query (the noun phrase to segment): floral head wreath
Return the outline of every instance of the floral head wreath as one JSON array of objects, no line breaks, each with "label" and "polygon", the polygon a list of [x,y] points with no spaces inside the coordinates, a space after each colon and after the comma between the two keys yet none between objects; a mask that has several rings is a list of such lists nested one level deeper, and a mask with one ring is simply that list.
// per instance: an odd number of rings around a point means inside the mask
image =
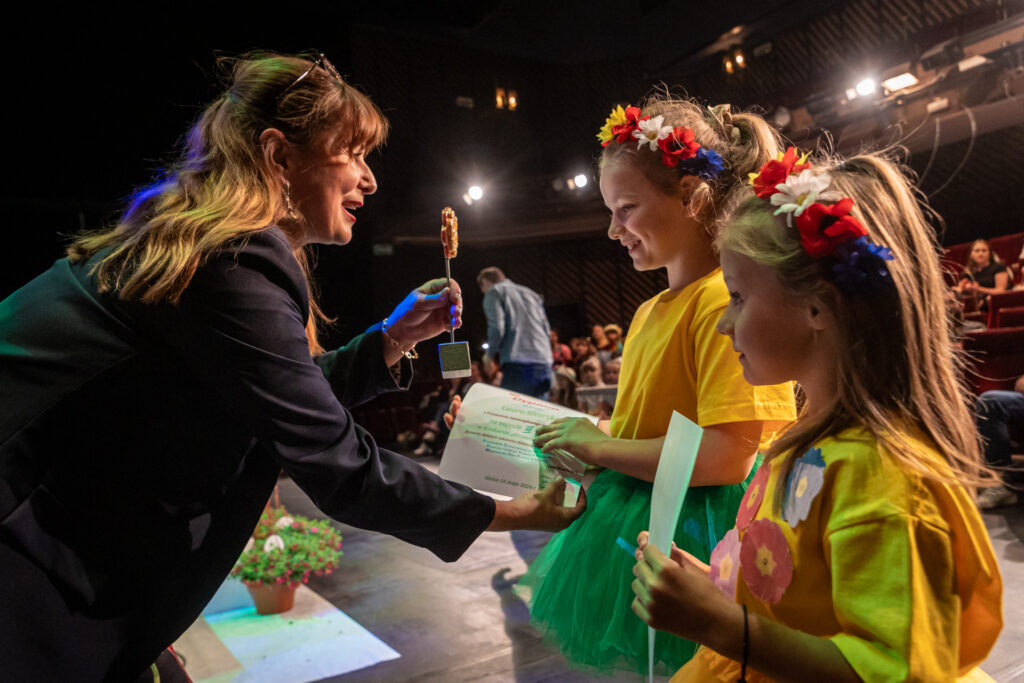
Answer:
[{"label": "floral head wreath", "polygon": [[786,152],[763,166],[760,171],[749,175],[755,194],[777,208],[773,215],[786,214],[787,224],[792,228],[795,220],[803,249],[813,260],[832,259],[832,272],[837,286],[848,292],[880,289],[891,284],[892,280],[885,262],[894,259],[890,249],[867,240],[868,231],[852,213],[853,200],[829,189],[832,177],[826,172],[813,170],[805,154],[798,158],[796,149],[790,146]]},{"label": "floral head wreath", "polygon": [[611,113],[597,135],[603,146],[607,146],[613,141],[620,144],[636,139],[638,149],[648,146],[651,151],[660,151],[664,165],[674,168],[678,168],[685,174],[698,176],[706,180],[713,180],[724,168],[722,157],[712,150],[701,146],[695,141],[693,129],[663,125],[664,115],[659,115],[653,118],[648,115],[642,115],[641,109],[635,106],[628,106],[624,110],[620,104]]}]

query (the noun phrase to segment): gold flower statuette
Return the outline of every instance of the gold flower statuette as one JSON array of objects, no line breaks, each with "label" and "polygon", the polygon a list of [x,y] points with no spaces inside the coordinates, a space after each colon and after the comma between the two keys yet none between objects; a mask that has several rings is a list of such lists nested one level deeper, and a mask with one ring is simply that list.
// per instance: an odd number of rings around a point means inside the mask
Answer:
[{"label": "gold flower statuette", "polygon": [[445,207],[442,211],[441,241],[444,246],[445,257],[450,259],[457,257],[458,245],[458,220],[454,211],[451,207]]}]

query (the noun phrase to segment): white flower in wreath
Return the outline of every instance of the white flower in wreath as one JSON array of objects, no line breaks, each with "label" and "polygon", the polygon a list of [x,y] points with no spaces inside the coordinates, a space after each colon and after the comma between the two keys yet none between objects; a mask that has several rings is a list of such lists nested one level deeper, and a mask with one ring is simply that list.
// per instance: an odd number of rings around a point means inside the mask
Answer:
[{"label": "white flower in wreath", "polygon": [[806,169],[794,176],[789,176],[786,181],[776,186],[776,193],[771,196],[770,203],[778,208],[774,215],[786,213],[788,223],[791,227],[793,217],[800,216],[806,208],[818,201],[837,201],[842,198],[839,193],[826,191],[832,181],[827,173],[816,173],[811,169]]},{"label": "white flower in wreath", "polygon": [[263,552],[268,553],[274,550],[284,550],[285,546],[283,539],[278,535],[274,534],[267,538],[264,544]]},{"label": "white flower in wreath", "polygon": [[645,143],[649,144],[651,151],[657,151],[659,141],[671,135],[673,128],[670,126],[662,126],[664,117],[660,115],[653,118],[639,121],[637,129],[632,131],[633,137],[638,139],[638,149],[642,148]]},{"label": "white flower in wreath", "polygon": [[275,529],[282,529],[290,527],[293,524],[294,520],[291,516],[284,516],[275,523]]}]

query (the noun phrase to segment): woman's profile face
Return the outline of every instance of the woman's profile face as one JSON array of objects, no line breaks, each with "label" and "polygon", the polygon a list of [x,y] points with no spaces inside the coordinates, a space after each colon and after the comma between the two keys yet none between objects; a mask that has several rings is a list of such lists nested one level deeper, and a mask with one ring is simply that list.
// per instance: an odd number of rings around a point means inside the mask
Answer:
[{"label": "woman's profile face", "polygon": [[989,245],[983,241],[977,241],[972,245],[971,254],[971,260],[977,267],[985,267],[989,265],[991,257]]},{"label": "woman's profile face", "polygon": [[294,160],[285,171],[285,178],[290,182],[292,200],[304,220],[303,243],[346,244],[351,240],[353,227],[356,221],[355,211],[363,205],[366,196],[374,193],[377,188],[375,177],[366,162],[364,149],[349,150],[339,149],[335,142],[341,131],[322,136],[312,143],[308,150],[296,150],[292,156]]}]

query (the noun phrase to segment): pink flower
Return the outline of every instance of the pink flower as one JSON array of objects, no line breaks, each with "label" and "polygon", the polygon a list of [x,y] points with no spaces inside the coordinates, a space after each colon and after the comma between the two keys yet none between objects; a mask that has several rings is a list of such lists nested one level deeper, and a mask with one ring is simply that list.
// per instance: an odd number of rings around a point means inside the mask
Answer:
[{"label": "pink flower", "polygon": [[743,537],[740,552],[740,560],[744,580],[753,595],[764,602],[778,603],[792,579],[793,565],[787,540],[780,527],[769,519],[762,518],[751,523]]},{"label": "pink flower", "polygon": [[762,503],[767,485],[770,467],[766,465],[762,465],[751,482],[740,504],[736,520],[736,528],[743,531],[749,526],[756,515]]},{"label": "pink flower", "polygon": [[710,555],[710,577],[718,588],[731,598],[735,598],[738,574],[740,563],[740,550],[741,544],[738,530],[734,528],[729,531],[717,545]]},{"label": "pink flower", "polygon": [[316,526],[310,528],[311,533],[318,533],[318,527],[314,527]]}]

